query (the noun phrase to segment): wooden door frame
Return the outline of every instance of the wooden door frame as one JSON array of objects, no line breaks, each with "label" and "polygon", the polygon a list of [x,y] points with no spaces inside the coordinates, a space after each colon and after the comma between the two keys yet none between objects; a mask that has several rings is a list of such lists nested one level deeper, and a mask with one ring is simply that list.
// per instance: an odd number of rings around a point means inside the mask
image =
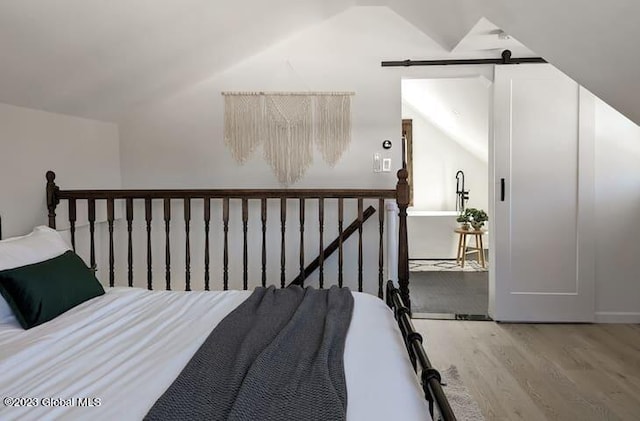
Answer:
[{"label": "wooden door frame", "polygon": [[412,119],[402,119],[402,135],[406,142],[406,157],[402,157],[406,160],[408,175],[407,181],[409,185],[410,199],[409,206],[412,207],[413,205],[414,192],[413,183],[413,157],[412,134]]}]

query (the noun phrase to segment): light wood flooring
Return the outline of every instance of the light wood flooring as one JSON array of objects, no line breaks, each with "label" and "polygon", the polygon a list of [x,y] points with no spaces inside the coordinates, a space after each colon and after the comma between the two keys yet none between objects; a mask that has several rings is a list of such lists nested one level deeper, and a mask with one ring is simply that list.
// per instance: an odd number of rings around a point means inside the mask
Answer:
[{"label": "light wood flooring", "polygon": [[446,321],[436,320],[413,320],[415,327],[423,335],[428,355],[437,369],[443,370],[452,365],[456,366],[464,383],[478,403],[487,420],[640,420],[640,325],[625,325],[499,324],[492,322]]}]

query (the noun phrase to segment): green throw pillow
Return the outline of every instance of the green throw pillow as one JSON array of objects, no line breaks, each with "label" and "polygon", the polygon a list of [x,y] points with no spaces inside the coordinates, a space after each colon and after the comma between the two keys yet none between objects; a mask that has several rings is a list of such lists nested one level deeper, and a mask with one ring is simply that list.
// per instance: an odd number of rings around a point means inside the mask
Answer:
[{"label": "green throw pillow", "polygon": [[74,307],[90,299],[104,294],[104,289],[91,271],[85,264],[80,257],[70,250],[59,256],[42,262],[11,269],[0,271],[0,293],[6,300],[23,328],[28,329],[46,322]]}]

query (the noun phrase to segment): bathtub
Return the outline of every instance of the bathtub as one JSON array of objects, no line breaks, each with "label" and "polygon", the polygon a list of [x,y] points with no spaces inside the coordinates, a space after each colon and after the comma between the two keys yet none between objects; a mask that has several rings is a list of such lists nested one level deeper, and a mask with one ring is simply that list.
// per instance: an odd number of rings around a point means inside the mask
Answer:
[{"label": "bathtub", "polygon": [[[460,225],[456,220],[458,215],[458,211],[432,211],[408,210],[408,216],[407,220],[408,228],[409,259],[455,259],[457,255],[457,247],[458,235],[453,231]],[[488,247],[488,235],[483,237],[485,248]]]}]

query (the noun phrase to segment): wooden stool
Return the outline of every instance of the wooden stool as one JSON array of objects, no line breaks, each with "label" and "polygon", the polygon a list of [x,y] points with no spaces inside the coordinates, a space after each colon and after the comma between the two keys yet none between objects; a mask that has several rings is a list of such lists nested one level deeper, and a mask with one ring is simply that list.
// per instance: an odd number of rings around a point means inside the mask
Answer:
[{"label": "wooden stool", "polygon": [[[478,260],[483,268],[485,268],[485,260],[483,240],[483,236],[484,232],[481,230],[465,230],[458,228],[454,231],[459,234],[459,237],[456,262],[464,268],[467,253],[477,253],[478,257]],[[475,238],[475,247],[469,246],[470,251],[466,252],[467,246],[467,236],[472,234]]]}]

